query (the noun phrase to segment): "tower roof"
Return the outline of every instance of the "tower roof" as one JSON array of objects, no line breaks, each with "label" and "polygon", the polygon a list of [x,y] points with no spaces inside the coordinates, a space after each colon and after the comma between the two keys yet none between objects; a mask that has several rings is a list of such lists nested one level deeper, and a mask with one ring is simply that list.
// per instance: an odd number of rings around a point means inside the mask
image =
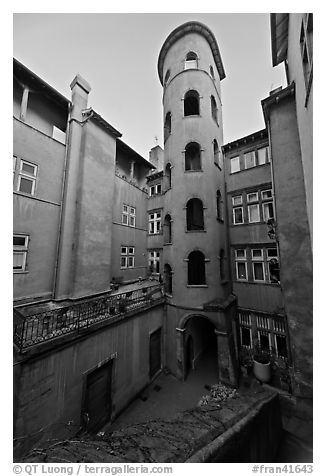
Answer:
[{"label": "tower roof", "polygon": [[224,79],[226,75],[224,69],[218,45],[216,39],[214,35],[208,27],[201,23],[196,21],[191,21],[183,24],[179,26],[171,32],[165,41],[162,47],[159,55],[158,64],[158,72],[161,84],[163,85],[163,66],[166,55],[171,46],[178,40],[187,34],[192,33],[197,33],[203,36],[208,42],[212,51],[215,63],[219,74],[220,80]]}]

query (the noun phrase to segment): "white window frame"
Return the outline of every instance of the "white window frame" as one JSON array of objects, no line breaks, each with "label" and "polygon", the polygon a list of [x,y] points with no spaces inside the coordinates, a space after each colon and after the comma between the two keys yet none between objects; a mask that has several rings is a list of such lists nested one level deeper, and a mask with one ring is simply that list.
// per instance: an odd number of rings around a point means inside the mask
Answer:
[{"label": "white window frame", "polygon": [[[37,165],[27,161],[23,159],[20,159],[18,174],[17,187],[17,191],[24,194],[31,196],[34,196],[35,192],[37,175],[38,171],[38,167]],[[21,181],[22,179],[29,180],[32,184],[32,186],[31,193],[25,192],[20,190]],[[34,173],[32,174],[27,172],[23,170],[23,165],[25,164],[34,168]]]},{"label": "white window frame", "polygon": [[[133,246],[129,246],[123,245],[122,247],[121,245],[120,256],[120,268],[123,269],[127,269],[134,268],[135,256],[135,247]],[[130,263],[132,264],[130,266],[129,262]],[[124,264],[121,263],[125,262],[124,263]]]},{"label": "white window frame", "polygon": [[[149,266],[153,265],[153,269],[155,273],[161,272],[160,271],[160,264],[161,254],[160,250],[149,250],[148,255],[148,262]],[[159,271],[156,271],[156,264],[159,263]]]},{"label": "white window frame", "polygon": [[[240,248],[234,250],[235,254],[236,273],[236,277],[237,281],[248,281],[248,274],[246,249]],[[245,264],[245,273],[246,277],[245,278],[241,278],[239,274],[239,270],[238,265],[241,264]],[[239,256],[238,251],[244,251],[244,256]]]},{"label": "white window frame", "polygon": [[150,186],[149,195],[150,196],[160,195],[162,192],[162,187],[161,183],[158,183]]},{"label": "white window frame", "polygon": [[[266,222],[270,219],[274,219],[275,217],[274,201],[267,201],[262,203],[262,207],[263,217],[264,222]],[[273,211],[273,215],[271,216],[269,216],[270,215],[269,210],[269,206],[271,205]],[[267,211],[268,209],[268,216],[267,215],[266,209]]]},{"label": "white window frame", "polygon": [[258,193],[257,191],[255,192],[251,192],[247,193],[247,203],[253,203],[258,202],[259,198],[258,200]]},{"label": "white window frame", "polygon": [[[267,265],[266,263],[268,275],[268,281],[272,284],[277,284],[274,282],[272,283],[270,275],[269,265],[269,261],[273,259],[276,259],[278,262],[278,267],[279,265],[279,259],[278,252],[277,248],[266,248],[266,257]],[[270,256],[269,253],[270,249],[271,250],[276,253],[275,254],[274,256]]]},{"label": "white window frame", "polygon": [[[256,167],[257,164],[255,150],[244,153],[244,168],[246,169],[250,169]],[[254,159],[253,160],[254,165],[252,165],[248,166],[248,164],[247,160],[250,156],[250,159]]]},{"label": "white window frame", "polygon": [[[252,262],[252,267],[253,281],[256,282],[266,282],[265,273],[265,264],[263,260],[255,259],[253,259]],[[262,269],[263,279],[257,279],[255,273],[255,265],[257,265],[260,264],[262,265]]]},{"label": "white window frame", "polygon": [[[232,214],[233,212],[233,224],[236,225],[240,225],[244,223],[243,207],[242,206],[240,207],[236,206],[238,207],[233,207]],[[242,217],[242,221],[240,222],[236,222],[235,219],[235,210],[238,210],[236,209],[241,209]]]},{"label": "white window frame", "polygon": [[[263,249],[261,248],[253,248],[251,251],[251,257],[253,261],[263,261]],[[259,251],[260,253],[260,255],[258,256],[254,256],[254,251]]]},{"label": "white window frame", "polygon": [[[272,189],[268,189],[264,190],[261,190],[261,197],[262,201],[268,200],[272,200],[273,198]],[[270,193],[270,196],[264,197],[264,194],[268,194],[266,193]]]},{"label": "white window frame", "polygon": [[[257,166],[262,165],[264,165],[270,162],[269,146],[265,146],[257,149]],[[263,151],[265,151],[264,156],[262,161],[260,161],[260,157],[263,155]]]},{"label": "white window frame", "polygon": [[[157,211],[155,212],[150,212],[149,215],[149,233],[150,235],[159,234],[162,232],[161,222],[162,218],[162,213],[161,211]],[[154,216],[153,217],[153,218],[150,217]]]},{"label": "white window frame", "polygon": [[[232,199],[232,205],[234,206],[238,206],[243,204],[243,200],[242,195],[236,195],[238,196],[233,196]],[[236,199],[240,199],[238,203]]]},{"label": "white window frame", "polygon": [[[260,210],[259,203],[254,203],[256,204],[248,204],[248,222],[251,223],[259,223],[261,221],[260,214]],[[253,220],[250,213],[250,209],[254,208],[252,207],[257,207],[258,211],[258,218],[257,220]]]},{"label": "white window frame", "polygon": [[[237,156],[230,158],[230,174],[236,173],[240,171],[240,156]],[[237,163],[237,167],[236,165],[235,170],[233,170],[234,168],[235,167],[231,165],[234,164]],[[238,162],[235,162],[236,161]]]},{"label": "white window frame", "polygon": [[29,239],[29,235],[14,233],[12,238],[24,238],[24,245],[13,245],[13,255],[18,255],[18,254],[23,256],[23,261],[21,269],[15,269],[14,267],[13,271],[14,273],[18,273],[26,271],[27,255],[28,251]]},{"label": "white window frame", "polygon": [[[121,223],[125,226],[129,226],[134,228],[136,225],[136,208],[132,206],[125,204],[123,204],[122,210]],[[126,223],[124,221],[125,219]]]}]

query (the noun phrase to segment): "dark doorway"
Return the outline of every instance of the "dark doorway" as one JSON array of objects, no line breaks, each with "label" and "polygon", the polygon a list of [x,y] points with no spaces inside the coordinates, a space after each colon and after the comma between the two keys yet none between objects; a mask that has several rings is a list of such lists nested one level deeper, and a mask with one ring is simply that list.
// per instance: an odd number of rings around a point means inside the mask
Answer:
[{"label": "dark doorway", "polygon": [[150,336],[150,378],[153,378],[157,372],[161,369],[161,329],[156,330],[158,331],[153,332]]},{"label": "dark doorway", "polygon": [[205,255],[200,251],[196,250],[191,252],[188,256],[188,285],[206,285],[205,268]]},{"label": "dark doorway", "polygon": [[193,368],[194,351],[193,340],[192,336],[188,336],[186,343],[185,356],[185,378],[187,377],[189,373]]},{"label": "dark doorway", "polygon": [[104,425],[111,415],[111,385],[113,361],[112,359],[105,364],[93,371],[87,375],[84,410],[86,415],[86,429],[90,432],[95,432]]},{"label": "dark doorway", "polygon": [[197,198],[193,198],[188,201],[186,207],[186,220],[187,230],[190,231],[204,230],[204,223],[203,204],[201,200]]}]

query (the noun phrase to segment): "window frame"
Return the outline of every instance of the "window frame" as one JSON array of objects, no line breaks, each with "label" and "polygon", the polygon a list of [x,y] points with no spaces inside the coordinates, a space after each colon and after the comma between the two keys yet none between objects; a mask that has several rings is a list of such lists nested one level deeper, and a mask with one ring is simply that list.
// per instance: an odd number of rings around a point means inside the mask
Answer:
[{"label": "window frame", "polygon": [[[149,224],[148,233],[150,235],[154,235],[161,234],[162,232],[162,228],[161,224],[162,220],[162,210],[158,211],[154,211],[148,212],[148,220]],[[153,231],[151,231],[151,225],[153,225]],[[151,218],[151,215],[153,215],[153,218]],[[156,215],[160,215],[159,217]]]},{"label": "window frame", "polygon": [[[236,272],[236,281],[248,281],[248,272],[247,257],[247,253],[245,248],[235,248],[234,251],[235,264]],[[239,267],[240,263],[245,265],[245,278],[241,278],[240,275],[239,271]],[[239,256],[238,251],[244,252],[244,256]]]},{"label": "window frame", "polygon": [[[128,205],[124,203],[123,204],[122,209],[121,220],[121,224],[125,226],[128,226],[134,228],[136,227],[136,207]],[[123,219],[126,219],[127,223],[124,223]]]},{"label": "window frame", "polygon": [[[260,223],[261,221],[261,216],[260,209],[258,201],[257,203],[251,203],[247,205],[248,217],[248,223]],[[258,211],[258,219],[256,220],[252,220],[252,218],[250,210],[255,207],[256,207]]]},{"label": "window frame", "polygon": [[[17,172],[18,177],[17,178],[16,191],[25,195],[30,196],[34,196],[35,194],[36,184],[38,173],[38,165],[32,163],[24,159],[20,158],[16,156],[13,157],[16,157],[15,164],[15,169]],[[32,184],[31,193],[20,190],[21,182],[22,179],[26,180],[31,182]],[[34,168],[34,173],[32,174],[27,172],[23,170],[23,165],[25,164]],[[17,161],[18,163],[18,171],[17,168]]]},{"label": "window frame", "polygon": [[18,233],[14,233],[13,236],[13,242],[16,237],[17,238],[24,238],[24,245],[16,245],[13,243],[13,257],[16,253],[16,255],[23,255],[23,263],[21,269],[15,268],[13,262],[13,271],[16,275],[16,273],[26,272],[27,270],[27,256],[30,239],[30,237],[28,234]]},{"label": "window frame", "polygon": [[[240,157],[239,155],[231,158],[230,159],[230,174],[236,173],[240,171],[241,170],[240,161]],[[237,158],[238,168],[236,170],[232,170],[232,165]]]},{"label": "window frame", "polygon": [[[233,221],[233,225],[240,225],[244,224],[244,219],[243,206],[235,206],[237,207],[233,207],[232,211]],[[241,209],[242,222],[236,222],[235,218],[236,214],[235,213],[237,209]]]},{"label": "window frame", "polygon": [[[123,245],[121,245],[120,250],[120,269],[131,269],[135,267],[135,246]],[[125,260],[125,265],[122,265],[122,260]],[[130,259],[132,264],[130,267],[129,265]],[[126,251],[124,253],[123,250],[125,247]]]},{"label": "window frame", "polygon": [[[253,150],[251,151],[246,152],[243,154],[244,158],[244,169],[247,170],[253,168],[257,166],[257,162],[256,157],[255,150]],[[249,154],[251,158],[253,158],[254,165],[247,166],[247,159],[249,156]]]}]

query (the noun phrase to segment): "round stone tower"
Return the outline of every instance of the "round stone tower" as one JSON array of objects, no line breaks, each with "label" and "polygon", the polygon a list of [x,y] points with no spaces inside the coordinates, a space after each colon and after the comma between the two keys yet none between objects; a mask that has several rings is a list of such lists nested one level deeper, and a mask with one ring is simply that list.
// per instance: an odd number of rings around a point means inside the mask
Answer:
[{"label": "round stone tower", "polygon": [[165,186],[163,226],[164,234],[164,271],[167,291],[171,303],[198,307],[216,298],[222,300],[228,296],[225,227],[223,214],[224,202],[224,184],[223,163],[220,148],[223,140],[222,109],[220,83],[225,74],[217,42],[211,31],[204,25],[198,22],[192,21],[179,26],[168,36],[161,49],[158,62],[159,77],[163,87],[164,129],[164,164]]}]

